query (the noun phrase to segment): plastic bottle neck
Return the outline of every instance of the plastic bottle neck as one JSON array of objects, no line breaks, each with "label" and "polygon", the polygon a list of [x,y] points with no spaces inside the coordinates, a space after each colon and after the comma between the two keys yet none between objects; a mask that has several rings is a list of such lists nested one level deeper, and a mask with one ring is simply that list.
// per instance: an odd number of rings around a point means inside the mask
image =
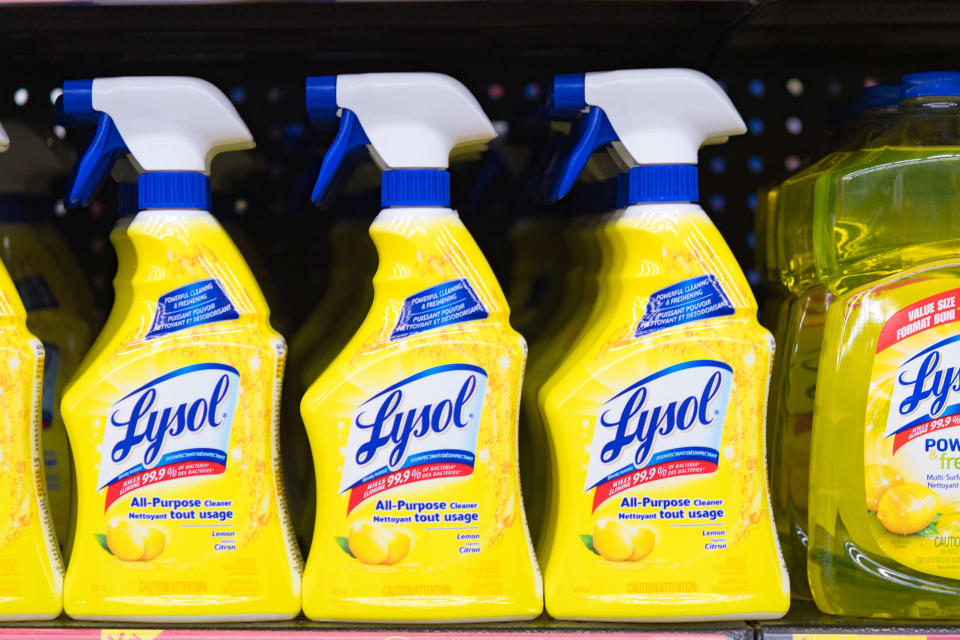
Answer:
[{"label": "plastic bottle neck", "polygon": [[138,175],[138,200],[139,210],[185,210],[194,209],[208,211],[212,210],[212,197],[209,177],[202,173],[192,172],[147,172]]},{"label": "plastic bottle neck", "polygon": [[448,171],[440,169],[397,169],[383,172],[381,176],[381,205],[384,210],[396,207],[450,207],[450,176]]},{"label": "plastic bottle neck", "polygon": [[618,188],[618,205],[625,206],[640,204],[684,203],[697,202],[699,198],[698,187],[698,169],[696,165],[647,165],[632,168],[620,177]]}]

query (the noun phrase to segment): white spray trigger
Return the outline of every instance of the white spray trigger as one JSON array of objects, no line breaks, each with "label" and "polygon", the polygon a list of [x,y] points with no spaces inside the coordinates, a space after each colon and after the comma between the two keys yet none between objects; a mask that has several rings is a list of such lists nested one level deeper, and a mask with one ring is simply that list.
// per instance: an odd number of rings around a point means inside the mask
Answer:
[{"label": "white spray trigger", "polygon": [[211,158],[221,152],[255,147],[252,136],[234,107],[218,88],[202,79],[186,77],[117,77],[93,79],[91,100],[93,109],[109,115],[138,166],[144,171],[180,171],[209,173]]},{"label": "white spray trigger", "polygon": [[337,75],[336,94],[337,106],[355,113],[375,152],[389,169],[446,169],[449,165],[449,156],[455,147],[487,142],[497,136],[494,128],[473,95],[458,81],[446,75],[434,73],[382,73],[382,74]]},{"label": "white spray trigger", "polygon": [[714,80],[700,72],[688,69],[644,69],[585,73],[584,97],[587,104],[601,107],[636,165],[675,164],[697,164],[697,150],[704,144],[718,144],[729,136],[746,133],[746,126],[729,98]]}]

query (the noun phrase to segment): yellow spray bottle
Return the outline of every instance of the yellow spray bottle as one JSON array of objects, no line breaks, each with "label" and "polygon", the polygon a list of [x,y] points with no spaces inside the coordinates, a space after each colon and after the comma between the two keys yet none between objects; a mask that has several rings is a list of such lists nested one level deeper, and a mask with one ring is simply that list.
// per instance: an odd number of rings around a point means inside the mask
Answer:
[{"label": "yellow spray bottle", "polygon": [[574,362],[566,362],[555,384],[541,396],[559,486],[544,568],[546,608],[553,617],[570,619],[659,620],[748,619],[781,617],[789,607],[789,585],[773,527],[764,462],[764,413],[773,343],[756,318],[756,304],[745,278],[718,231],[697,204],[697,149],[745,131],[743,122],[722,90],[708,76],[686,69],[652,69],[558,76],[554,84],[553,103],[586,110],[579,140],[565,160],[551,196],[558,199],[567,192],[592,151],[609,144],[631,167],[623,184],[624,208],[604,227],[613,252],[611,282],[603,307],[592,321],[596,328]]},{"label": "yellow spray bottle", "polygon": [[317,520],[304,578],[304,613],[313,619],[419,621],[530,619],[542,611],[541,584],[523,514],[517,467],[517,421],[525,342],[509,325],[506,299],[491,269],[449,202],[448,161],[454,147],[479,146],[494,138],[494,129],[473,96],[457,81],[441,74],[403,73],[308,78],[307,107],[312,119],[340,116],[340,130],[323,162],[313,200],[322,199],[350,150],[367,145],[382,164],[382,210],[369,229],[379,254],[372,308],[356,334],[308,390],[301,405],[317,472]]},{"label": "yellow spray bottle", "polygon": [[549,324],[549,340],[531,349],[522,397],[521,413],[525,432],[530,441],[529,450],[521,450],[525,496],[531,496],[525,503],[539,558],[546,557],[550,543],[550,533],[555,531],[551,521],[556,515],[557,468],[549,464],[549,434],[544,426],[542,399],[557,379],[556,375],[578,350],[594,327],[591,321],[602,308],[608,294],[609,274],[612,269],[610,243],[604,230],[617,208],[617,167],[604,150],[595,154],[587,161],[584,173],[587,179],[573,188],[570,195],[571,207],[576,213],[566,234],[574,261],[568,274],[566,292],[556,315]]},{"label": "yellow spray bottle", "polygon": [[43,460],[49,504],[58,540],[62,548],[66,547],[72,505],[71,460],[70,450],[59,407],[63,387],[79,364],[90,343],[90,328],[81,311],[77,287],[71,279],[80,275],[65,272],[62,260],[65,256],[46,242],[40,230],[44,215],[52,215],[53,204],[50,195],[54,179],[65,173],[61,154],[56,153],[49,141],[52,135],[20,122],[6,123],[12,151],[0,157],[0,256],[15,284],[26,309],[28,329],[44,343],[44,382],[41,416],[43,432]]},{"label": "yellow spray bottle", "polygon": [[245,261],[210,212],[209,161],[218,152],[253,147],[251,135],[221,91],[202,80],[178,77],[130,77],[66,82],[62,108],[68,116],[96,123],[96,132],[75,173],[67,200],[72,205],[89,201],[115,161],[129,154],[138,166],[139,211],[126,228],[126,240],[136,257],[126,297],[127,314],[111,323],[95,357],[81,369],[63,397],[62,412],[75,454],[78,502],[76,532],[64,585],[64,609],[77,619],[195,621],[289,619],[300,611],[300,557],[285,508],[279,465],[277,414],[286,345],[269,325],[269,309]]},{"label": "yellow spray bottle", "polygon": [[[5,516],[0,528],[0,620],[51,620],[60,614],[63,567],[46,500],[42,462],[40,412],[44,353],[41,342],[31,335],[26,326],[26,310],[6,269],[0,262],[0,349],[3,353],[3,366],[0,372],[0,391],[5,419],[0,424],[0,454],[3,458],[4,473],[0,475],[0,509]],[[10,140],[0,126],[0,152],[6,151]]]}]

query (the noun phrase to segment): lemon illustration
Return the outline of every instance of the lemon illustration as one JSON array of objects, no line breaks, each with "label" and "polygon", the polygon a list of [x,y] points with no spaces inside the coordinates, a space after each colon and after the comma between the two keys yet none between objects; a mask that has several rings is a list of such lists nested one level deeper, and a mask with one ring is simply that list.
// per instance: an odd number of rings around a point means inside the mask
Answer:
[{"label": "lemon illustration", "polygon": [[878,504],[877,517],[886,529],[891,532],[903,535],[914,534],[926,528],[934,519],[938,511],[939,501],[937,495],[924,485],[916,483],[903,483],[892,487],[884,493]]},{"label": "lemon illustration", "polygon": [[617,562],[626,560],[630,558],[634,550],[633,535],[625,525],[616,520],[601,519],[596,522],[593,535],[593,547],[603,557],[608,560]]},{"label": "lemon illustration", "polygon": [[388,556],[381,564],[392,565],[404,559],[410,551],[411,543],[411,538],[406,532],[396,529],[386,531],[388,546]]},{"label": "lemon illustration", "polygon": [[350,551],[357,559],[366,564],[380,564],[387,560],[389,553],[389,542],[386,533],[369,523],[357,523],[352,526],[348,535],[348,544]]},{"label": "lemon illustration", "polygon": [[866,493],[867,508],[871,511],[876,512],[880,501],[883,496],[891,487],[903,484],[905,480],[896,470],[889,466],[885,465],[872,465],[865,465]]},{"label": "lemon illustration", "polygon": [[628,560],[633,562],[641,560],[650,554],[655,546],[656,534],[649,529],[641,527],[634,530],[632,545],[634,546]]},{"label": "lemon illustration", "polygon": [[114,519],[108,523],[106,531],[106,541],[108,547],[115,557],[122,561],[137,561],[143,556],[145,549],[144,537],[140,529],[128,521],[120,519]]},{"label": "lemon illustration", "polygon": [[158,557],[165,548],[167,541],[167,535],[165,531],[155,526],[148,526],[144,533],[144,551],[142,555],[139,559],[142,561],[148,561]]}]

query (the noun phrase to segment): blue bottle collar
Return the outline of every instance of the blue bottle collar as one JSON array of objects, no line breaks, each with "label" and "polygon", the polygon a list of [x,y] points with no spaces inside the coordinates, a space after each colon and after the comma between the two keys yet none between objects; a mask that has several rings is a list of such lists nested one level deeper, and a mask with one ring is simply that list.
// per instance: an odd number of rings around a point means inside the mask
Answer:
[{"label": "blue bottle collar", "polygon": [[621,175],[618,184],[618,203],[621,207],[637,204],[698,202],[699,198],[697,165],[649,165],[631,168],[627,173]]},{"label": "blue bottle collar", "polygon": [[450,175],[448,171],[437,169],[399,169],[384,171],[381,175],[381,207],[385,209],[392,207],[450,207]]},{"label": "blue bottle collar", "polygon": [[195,209],[212,211],[212,198],[209,178],[204,173],[188,172],[147,172],[138,175],[138,202],[140,210],[155,209]]}]

